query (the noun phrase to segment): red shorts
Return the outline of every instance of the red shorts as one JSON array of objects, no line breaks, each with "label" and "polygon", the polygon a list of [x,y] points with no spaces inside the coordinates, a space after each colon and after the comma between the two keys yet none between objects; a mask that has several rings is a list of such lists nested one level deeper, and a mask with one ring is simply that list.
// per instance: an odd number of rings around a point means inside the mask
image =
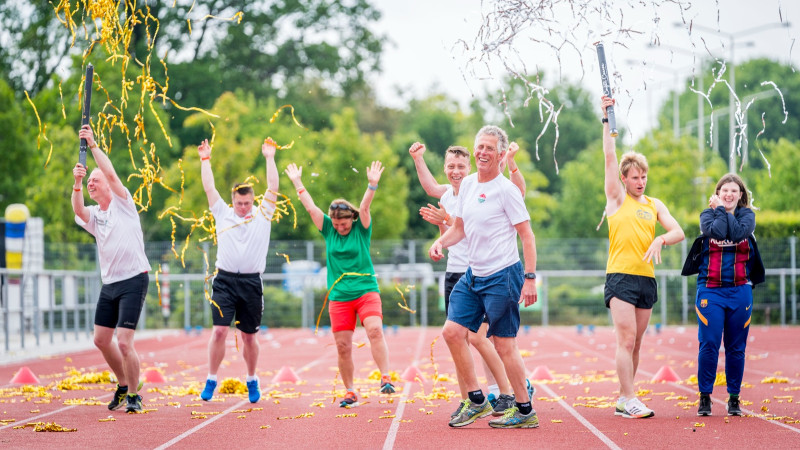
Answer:
[{"label": "red shorts", "polygon": [[372,316],[377,316],[382,319],[382,306],[380,296],[378,292],[370,292],[352,301],[331,301],[329,304],[329,312],[331,323],[331,328],[333,332],[348,330],[355,331],[356,321],[356,314],[360,317],[362,327],[364,318]]}]

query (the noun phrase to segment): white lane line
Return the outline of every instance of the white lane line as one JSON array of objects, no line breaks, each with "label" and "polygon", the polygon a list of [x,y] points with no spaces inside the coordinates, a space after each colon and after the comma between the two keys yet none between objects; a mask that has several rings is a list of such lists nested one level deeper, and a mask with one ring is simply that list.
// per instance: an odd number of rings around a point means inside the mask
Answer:
[{"label": "white lane line", "polygon": [[[206,420],[200,424],[190,429],[178,436],[156,448],[157,449],[165,449],[190,436],[201,429],[217,420],[221,417],[226,415],[237,408],[243,405],[248,401],[243,400],[232,407],[215,416],[211,419]],[[313,367],[328,358],[330,351],[325,351],[323,355],[310,362],[298,370],[301,373],[307,369]],[[287,339],[291,337],[290,335]]]},{"label": "white lane line", "polygon": [[[403,388],[403,393],[399,400],[399,404],[395,414],[395,416],[389,429],[384,443],[383,450],[392,450],[394,445],[404,411],[409,392],[415,382],[406,382]],[[427,328],[423,326],[420,330],[420,334],[412,363],[416,364],[419,358],[426,334]]]},{"label": "white lane line", "polygon": [[[770,420],[766,417],[759,416],[757,411],[749,410],[745,408],[741,408],[743,413],[747,414],[771,424],[776,425],[800,434],[800,428],[796,428],[775,420]],[[566,342],[574,347],[596,355],[600,358],[604,359],[612,364],[612,367],[615,363],[615,360],[593,349],[573,342],[569,338],[565,338],[560,341],[562,342]],[[696,390],[687,387],[681,384],[673,383],[669,383],[669,385],[675,388],[691,394],[697,394]],[[640,369],[638,372],[645,375],[650,379],[656,374]],[[713,401],[720,404],[727,404],[727,399],[724,400],[717,397],[712,397]]]},{"label": "white lane line", "polygon": [[537,386],[547,392],[550,397],[559,399],[558,403],[599,439],[609,448],[618,450],[622,449],[617,445],[608,437],[599,430],[584,417],[568,404],[556,393],[546,385],[537,383]]},{"label": "white lane line", "polygon": [[207,426],[238,408],[249,402],[246,400],[242,400],[221,413],[211,418],[204,421],[195,427],[190,429],[178,436],[156,448],[158,450],[166,449],[201,429]]}]

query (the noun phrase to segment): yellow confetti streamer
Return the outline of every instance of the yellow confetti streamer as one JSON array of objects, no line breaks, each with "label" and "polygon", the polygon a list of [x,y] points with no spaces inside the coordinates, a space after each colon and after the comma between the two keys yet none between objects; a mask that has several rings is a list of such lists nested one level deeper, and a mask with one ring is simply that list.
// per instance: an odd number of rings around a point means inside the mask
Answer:
[{"label": "yellow confetti streamer", "polygon": [[[402,291],[399,287],[399,284],[395,284],[395,289],[399,294],[400,292],[401,297],[403,300],[403,305],[398,302],[398,306],[402,309],[407,311],[412,314],[415,314],[416,312],[415,310],[411,310],[408,306],[407,302],[404,295]],[[405,288],[408,292],[409,287]]]}]

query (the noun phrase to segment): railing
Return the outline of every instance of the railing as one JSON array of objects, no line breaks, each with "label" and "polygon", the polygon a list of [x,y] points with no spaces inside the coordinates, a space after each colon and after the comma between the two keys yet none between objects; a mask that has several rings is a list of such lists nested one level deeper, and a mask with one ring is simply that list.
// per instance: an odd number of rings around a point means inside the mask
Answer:
[{"label": "railing", "polygon": [[[1,316],[5,351],[28,348],[70,339],[88,338],[92,335],[95,307],[100,288],[99,274],[95,272],[62,270],[20,270],[0,269]],[[604,305],[602,288],[605,277],[604,270],[555,270],[538,272],[539,301],[532,307],[521,309],[522,323],[528,326],[535,324],[548,325],[610,324],[610,318]],[[376,271],[381,285],[385,325],[438,326],[444,322],[442,291],[444,272],[433,271],[430,264],[376,265]],[[138,328],[184,328],[188,331],[211,326],[211,307],[206,298],[208,287],[205,274],[178,273],[160,276],[158,286],[152,273],[151,284]],[[327,316],[319,312],[326,293],[324,274],[306,274],[268,273],[262,275],[265,291],[265,309],[262,324],[269,326],[313,327],[317,325],[317,317],[322,317],[320,325],[325,327]],[[800,270],[793,268],[773,268],[766,271],[767,281],[754,290],[753,324],[797,324],[797,288],[792,289]],[[694,298],[696,277],[681,277],[678,269],[656,270],[659,287],[659,299],[651,321],[660,324],[694,324]],[[302,279],[302,288],[294,294],[287,291],[292,281],[297,283],[297,276]],[[412,313],[397,304],[405,305]]]}]

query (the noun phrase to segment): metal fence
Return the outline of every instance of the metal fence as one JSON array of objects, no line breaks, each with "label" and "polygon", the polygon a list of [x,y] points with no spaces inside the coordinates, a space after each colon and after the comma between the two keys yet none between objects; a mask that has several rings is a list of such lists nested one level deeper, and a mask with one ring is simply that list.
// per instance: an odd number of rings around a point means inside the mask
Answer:
[{"label": "metal fence", "polygon": [[[45,246],[44,269],[0,270],[0,300],[4,348],[23,348],[90,336],[100,284],[95,245],[51,244]],[[604,239],[541,239],[537,242],[539,303],[521,310],[522,325],[608,325],[611,321],[602,300],[608,240]],[[427,257],[428,241],[373,241],[372,255],[381,288],[385,325],[440,326],[445,320],[443,294],[444,262],[432,263]],[[211,306],[207,299],[208,291],[206,259],[213,265],[215,255],[213,246],[187,248],[181,263],[181,248],[173,253],[170,243],[147,243],[146,250],[154,270],[150,274],[150,285],[139,328],[202,328],[211,326]],[[328,316],[321,311],[326,292],[324,243],[309,241],[272,241],[267,269],[263,276],[265,297],[263,325],[270,327],[303,327],[328,326]],[[796,238],[758,241],[767,271],[766,282],[754,290],[753,324],[797,324],[798,271],[796,261]],[[679,272],[690,242],[664,249],[662,265],[656,268],[660,298],[653,312],[652,322],[660,324],[695,324],[694,302],[696,277],[681,277]]]}]

